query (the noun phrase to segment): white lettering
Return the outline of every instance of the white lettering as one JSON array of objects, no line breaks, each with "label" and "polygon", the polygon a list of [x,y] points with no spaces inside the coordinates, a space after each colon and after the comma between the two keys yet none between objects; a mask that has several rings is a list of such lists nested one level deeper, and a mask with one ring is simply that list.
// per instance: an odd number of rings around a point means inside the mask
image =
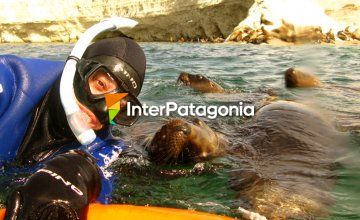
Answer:
[{"label": "white lettering", "polygon": [[178,107],[177,103],[173,102],[167,102],[166,105],[166,116],[170,116],[170,112],[172,112],[176,111],[177,107]]},{"label": "white lettering", "polygon": [[149,114],[152,116],[157,116],[159,112],[159,107],[157,106],[150,106],[149,109]]},{"label": "white lettering", "polygon": [[[128,116],[132,115],[140,115],[141,117],[142,113],[142,107],[140,106],[131,106],[131,104],[129,101],[127,104],[127,114]],[[136,114],[136,110],[139,113],[137,114]]]},{"label": "white lettering", "polygon": [[180,116],[197,116],[206,117],[210,119],[214,119],[220,116],[230,116],[247,117],[255,115],[255,106],[243,106],[243,102],[239,102],[239,106],[233,105],[228,106],[220,105],[222,106],[210,105],[211,106],[199,105],[197,106],[192,103],[188,105],[178,105],[174,102],[166,102],[166,105],[161,105],[157,106],[153,105],[148,105],[145,103],[141,106],[132,106],[129,101],[127,104],[127,116],[133,116],[137,115],[152,116],[154,117],[159,116],[170,116],[170,114],[175,112]]},{"label": "white lettering", "polygon": [[198,106],[195,108],[195,112],[197,116],[206,116],[206,106]]},{"label": "white lettering", "polygon": [[214,106],[212,105],[208,107],[207,110],[208,118],[213,119],[215,119],[217,116],[218,111],[217,106]]},{"label": "white lettering", "polygon": [[218,112],[220,116],[228,116],[229,114],[229,108],[226,107],[228,106],[221,106],[218,108]]},{"label": "white lettering", "polygon": [[188,116],[189,115],[189,111],[187,110],[189,110],[188,106],[180,106],[178,109],[178,114],[181,116]]},{"label": "white lettering", "polygon": [[164,114],[164,112],[166,108],[166,106],[162,105],[160,105],[160,116],[163,116]]},{"label": "white lettering", "polygon": [[52,171],[45,169],[39,169],[37,172],[37,173],[42,172],[49,174],[54,177],[56,178],[54,179],[61,180],[66,186],[70,186],[71,190],[72,190],[76,193],[81,196],[83,195],[83,192],[70,182],[65,180],[63,177]]},{"label": "white lettering", "polygon": [[[256,115],[255,114],[255,107],[253,106],[245,106],[244,108],[244,112],[245,116],[249,116],[248,117]],[[249,112],[246,110],[250,110],[250,112]]]},{"label": "white lettering", "polygon": [[145,116],[150,116],[148,114],[148,110],[149,106],[148,105],[147,106],[145,102],[142,106],[143,110],[144,117]]}]

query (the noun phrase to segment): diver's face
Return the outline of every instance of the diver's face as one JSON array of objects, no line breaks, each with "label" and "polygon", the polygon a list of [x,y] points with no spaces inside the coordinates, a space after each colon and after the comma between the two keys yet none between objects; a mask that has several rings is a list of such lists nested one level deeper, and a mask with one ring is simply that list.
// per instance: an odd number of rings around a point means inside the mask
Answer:
[{"label": "diver's face", "polygon": [[[90,90],[93,95],[99,95],[108,93],[118,88],[118,86],[116,82],[109,74],[104,71],[97,71],[89,77],[88,82]],[[100,122],[99,120],[93,112],[84,105],[78,101],[77,102],[80,108],[88,117],[88,122],[91,128],[95,130],[100,130],[103,126]]]},{"label": "diver's face", "polygon": [[107,73],[104,71],[100,70],[96,72],[89,77],[88,82],[90,90],[93,95],[99,95],[108,93],[117,89],[118,89],[117,84],[113,78]]}]

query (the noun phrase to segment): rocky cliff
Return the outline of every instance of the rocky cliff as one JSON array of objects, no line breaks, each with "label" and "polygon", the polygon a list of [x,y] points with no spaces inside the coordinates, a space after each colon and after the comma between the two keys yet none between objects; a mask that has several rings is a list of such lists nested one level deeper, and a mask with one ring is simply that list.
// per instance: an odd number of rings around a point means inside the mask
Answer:
[{"label": "rocky cliff", "polygon": [[236,25],[247,16],[248,10],[254,2],[253,0],[153,0],[54,0],[50,1],[42,0],[0,0],[0,42],[69,42],[76,41],[83,31],[93,24],[107,17],[114,16],[122,16],[132,18],[138,20],[139,24],[135,29],[125,32],[136,39],[142,41],[163,41],[196,40],[228,36]]},{"label": "rocky cliff", "polygon": [[105,18],[113,16],[123,16],[138,20],[139,24],[135,29],[123,31],[139,41],[181,41],[222,42],[224,37],[232,41],[252,43],[268,43],[272,39],[279,39],[285,42],[298,42],[311,41],[332,43],[341,40],[346,41],[360,39],[360,10],[360,0],[54,0],[50,1],[44,0],[0,0],[0,42],[74,42],[91,25]]},{"label": "rocky cliff", "polygon": [[291,43],[336,43],[343,44],[347,42],[360,44],[360,0],[303,0],[299,1],[289,0],[256,0],[249,10],[247,18],[241,21],[239,25],[235,27],[233,33],[227,37],[226,41],[233,41],[258,44],[263,43],[271,43],[275,40]]}]

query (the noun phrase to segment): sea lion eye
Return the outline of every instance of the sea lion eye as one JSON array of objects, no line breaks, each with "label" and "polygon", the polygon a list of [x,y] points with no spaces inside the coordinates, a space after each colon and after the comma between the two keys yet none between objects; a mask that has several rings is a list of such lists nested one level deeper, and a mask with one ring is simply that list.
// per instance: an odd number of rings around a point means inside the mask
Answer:
[{"label": "sea lion eye", "polygon": [[203,76],[201,75],[197,75],[197,78],[201,80],[202,78],[203,80]]}]

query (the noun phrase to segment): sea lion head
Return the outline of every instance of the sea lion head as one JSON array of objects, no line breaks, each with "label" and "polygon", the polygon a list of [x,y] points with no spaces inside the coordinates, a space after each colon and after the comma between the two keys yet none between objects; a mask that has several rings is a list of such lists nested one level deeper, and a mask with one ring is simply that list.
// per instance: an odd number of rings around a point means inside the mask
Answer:
[{"label": "sea lion head", "polygon": [[163,164],[192,163],[207,160],[219,155],[223,150],[225,142],[223,138],[202,121],[196,118],[193,123],[180,119],[173,119],[168,122],[157,131],[150,144],[146,149],[149,155],[150,160],[156,163]]},{"label": "sea lion head", "polygon": [[224,92],[224,89],[218,84],[204,76],[200,74],[192,74],[185,72],[181,72],[177,80],[178,84],[183,84],[181,85],[189,86],[201,92],[206,93],[220,93]]},{"label": "sea lion head", "polygon": [[317,87],[321,86],[321,84],[319,80],[313,75],[308,73],[306,73],[294,68],[289,68],[289,69],[285,71],[285,84],[287,88],[294,88],[301,87],[299,88],[310,87]]}]

